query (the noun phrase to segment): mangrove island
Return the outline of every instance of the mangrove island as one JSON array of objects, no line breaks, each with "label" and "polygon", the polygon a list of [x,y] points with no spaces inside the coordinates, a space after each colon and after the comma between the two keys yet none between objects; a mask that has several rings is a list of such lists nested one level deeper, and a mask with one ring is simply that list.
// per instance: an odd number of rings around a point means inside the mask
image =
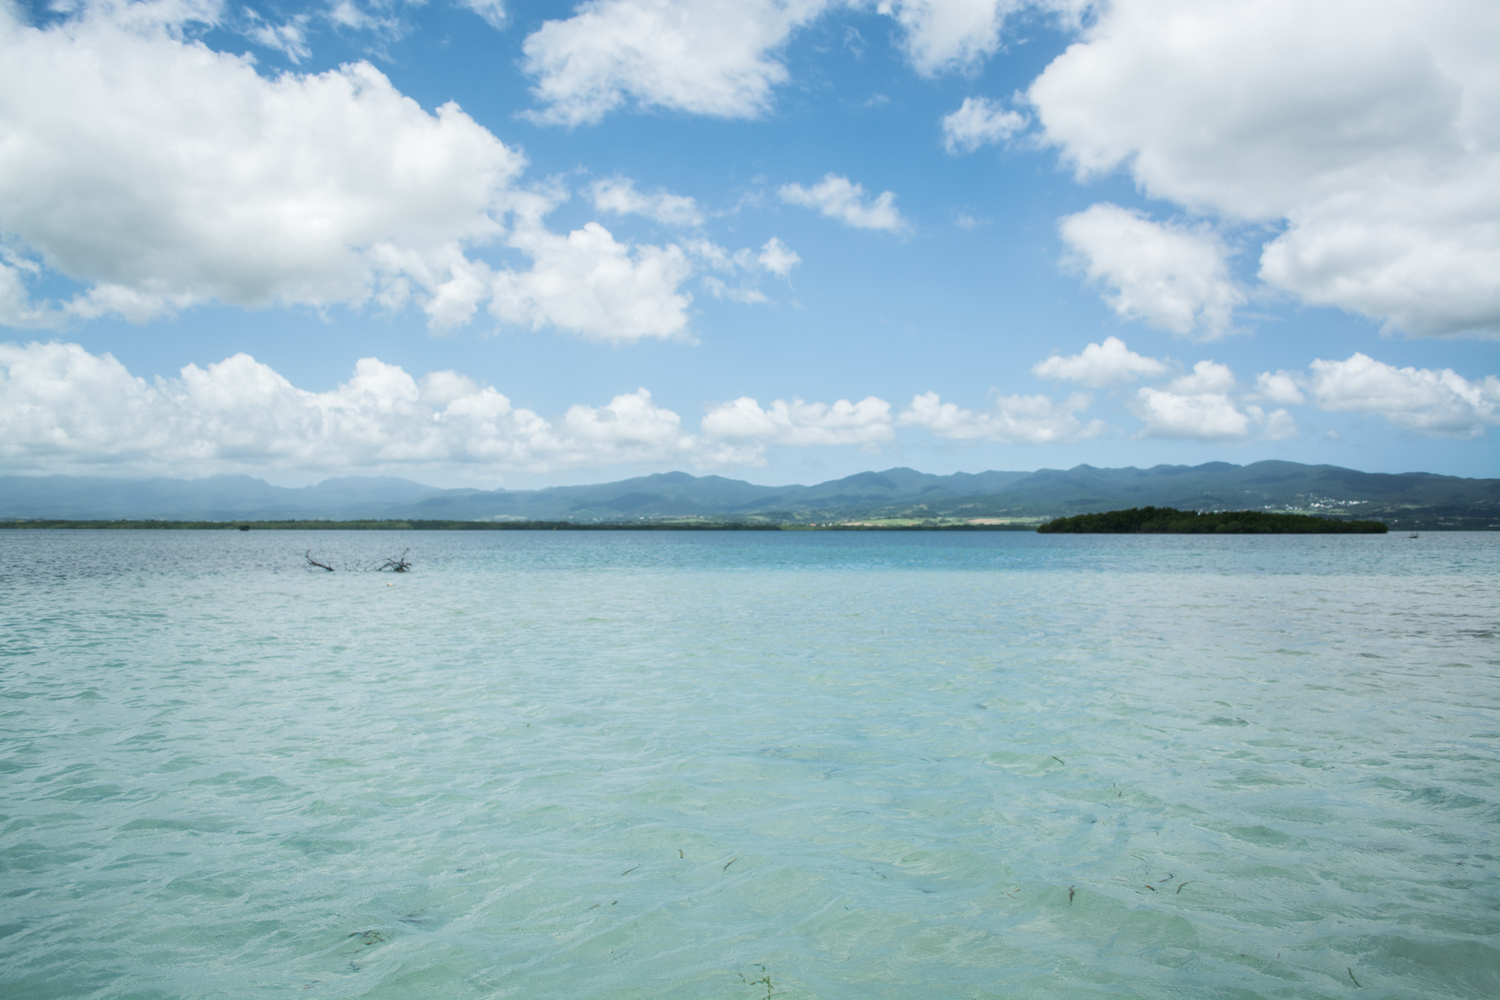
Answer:
[{"label": "mangrove island", "polygon": [[1297,514],[1270,513],[1252,510],[1205,513],[1150,506],[1059,518],[1043,524],[1036,529],[1038,533],[1109,533],[1216,534],[1329,533],[1348,534],[1385,533],[1389,530],[1383,522],[1369,520],[1343,520]]}]

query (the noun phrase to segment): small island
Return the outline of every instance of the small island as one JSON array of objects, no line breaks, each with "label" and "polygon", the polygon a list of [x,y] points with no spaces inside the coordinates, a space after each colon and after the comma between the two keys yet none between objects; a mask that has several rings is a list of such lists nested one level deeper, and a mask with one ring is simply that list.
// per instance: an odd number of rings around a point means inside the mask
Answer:
[{"label": "small island", "polygon": [[1149,506],[1144,507],[1059,518],[1043,524],[1036,529],[1038,533],[1150,533],[1173,534],[1290,534],[1317,533],[1362,534],[1386,533],[1388,529],[1384,523],[1371,520],[1341,520],[1297,514],[1269,513],[1251,510],[1207,513]]}]

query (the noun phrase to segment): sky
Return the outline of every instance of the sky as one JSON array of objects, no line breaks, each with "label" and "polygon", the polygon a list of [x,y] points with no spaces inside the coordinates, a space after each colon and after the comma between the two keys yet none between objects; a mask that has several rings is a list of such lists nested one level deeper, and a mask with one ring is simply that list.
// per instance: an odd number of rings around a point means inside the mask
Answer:
[{"label": "sky", "polygon": [[586,0],[346,0],[293,4],[169,0],[0,3],[0,473],[187,477],[244,472],[286,486],[346,475],[393,475],[433,485],[528,488],[678,470],[772,483],[809,483],[896,465],[937,472],[1291,460],[1381,471],[1500,476],[1500,7],[1491,0]]}]

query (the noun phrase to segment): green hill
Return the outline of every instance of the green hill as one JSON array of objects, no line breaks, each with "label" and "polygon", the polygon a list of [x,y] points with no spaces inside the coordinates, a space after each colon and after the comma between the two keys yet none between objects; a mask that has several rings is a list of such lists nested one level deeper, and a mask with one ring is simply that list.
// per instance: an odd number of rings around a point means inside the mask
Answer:
[{"label": "green hill", "polygon": [[0,518],[231,520],[362,519],[445,521],[558,521],[598,523],[695,519],[794,524],[863,520],[914,522],[990,520],[1034,525],[1056,517],[1148,506],[1194,511],[1252,510],[1339,518],[1378,519],[1398,529],[1500,528],[1500,479],[1473,479],[1424,473],[1376,474],[1336,467],[1267,460],[1245,466],[1219,462],[1195,466],[1106,469],[1083,465],[1068,470],[932,475],[905,468],[863,473],[815,485],[761,485],[721,477],[672,472],[592,485],[526,490],[439,489],[404,480],[347,477],[297,489],[277,487],[246,476],[223,476],[194,480],[0,476]]}]

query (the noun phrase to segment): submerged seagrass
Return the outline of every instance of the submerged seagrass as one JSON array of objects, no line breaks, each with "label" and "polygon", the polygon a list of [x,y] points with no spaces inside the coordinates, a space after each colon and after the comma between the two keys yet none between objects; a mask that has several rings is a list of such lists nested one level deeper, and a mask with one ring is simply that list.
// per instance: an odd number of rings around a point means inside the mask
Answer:
[{"label": "submerged seagrass", "polygon": [[1383,534],[1389,530],[1383,522],[1368,520],[1345,520],[1295,514],[1273,513],[1258,511],[1198,512],[1148,506],[1061,518],[1042,524],[1036,529],[1039,533],[1242,534]]},{"label": "submerged seagrass", "polygon": [[[1500,996],[1500,893],[1494,832],[1500,822],[1500,534],[1227,537],[1008,533],[39,531],[0,532],[0,991],[6,997],[702,998],[1209,997]],[[407,574],[329,573],[306,564],[307,547],[330,565],[355,565],[411,547]]]}]

